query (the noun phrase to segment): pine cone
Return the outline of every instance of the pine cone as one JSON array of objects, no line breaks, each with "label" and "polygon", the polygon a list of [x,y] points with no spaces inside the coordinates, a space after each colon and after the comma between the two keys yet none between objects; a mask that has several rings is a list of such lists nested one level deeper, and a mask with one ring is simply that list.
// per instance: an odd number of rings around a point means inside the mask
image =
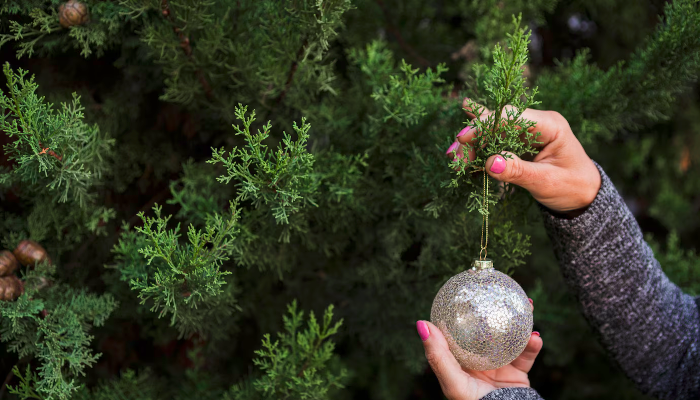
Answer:
[{"label": "pine cone", "polygon": [[19,267],[19,263],[15,256],[11,252],[7,250],[3,250],[0,254],[0,276],[4,276],[13,274]]},{"label": "pine cone", "polygon": [[81,25],[87,22],[89,18],[87,7],[84,3],[74,0],[69,0],[69,1],[59,6],[59,22],[65,29],[73,26]]},{"label": "pine cone", "polygon": [[18,298],[22,293],[22,285],[20,280],[14,275],[4,277],[0,277],[0,301],[12,301]]},{"label": "pine cone", "polygon": [[46,250],[36,242],[31,240],[24,240],[19,243],[13,253],[16,258],[22,265],[30,266],[48,259],[49,264],[51,261]]}]

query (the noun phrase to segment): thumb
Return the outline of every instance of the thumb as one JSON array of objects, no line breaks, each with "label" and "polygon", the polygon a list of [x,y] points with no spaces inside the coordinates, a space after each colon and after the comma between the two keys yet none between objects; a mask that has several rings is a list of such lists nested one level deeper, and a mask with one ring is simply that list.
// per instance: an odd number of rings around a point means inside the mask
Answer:
[{"label": "thumb", "polygon": [[472,397],[467,393],[469,388],[465,381],[466,374],[449,349],[448,343],[439,329],[431,323],[426,321],[418,321],[416,324],[418,332],[423,342],[426,357],[433,371],[438,379],[444,395],[449,399],[467,399]]},{"label": "thumb", "polygon": [[494,155],[488,158],[485,165],[487,173],[492,177],[502,182],[511,183],[522,187],[527,190],[532,192],[536,185],[541,184],[549,171],[554,166],[544,163],[538,163],[525,161],[514,154],[509,152],[502,152],[503,155],[499,154]]}]

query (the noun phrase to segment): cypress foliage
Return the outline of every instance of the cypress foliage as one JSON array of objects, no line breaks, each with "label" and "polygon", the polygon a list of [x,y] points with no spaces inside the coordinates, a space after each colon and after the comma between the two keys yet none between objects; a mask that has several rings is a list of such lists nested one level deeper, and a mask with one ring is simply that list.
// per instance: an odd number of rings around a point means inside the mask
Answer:
[{"label": "cypress foliage", "polygon": [[[483,209],[483,162],[493,153],[533,154],[537,134],[526,133],[532,122],[520,118],[525,107],[557,110],[567,119],[592,158],[603,165],[629,201],[669,276],[693,294],[698,291],[697,240],[700,167],[695,80],[700,69],[700,10],[697,0],[677,0],[657,9],[654,2],[631,7],[619,16],[628,28],[619,49],[607,47],[623,28],[604,11],[626,2],[497,1],[339,0],[85,0],[89,21],[66,28],[59,24],[59,0],[4,1],[0,34],[7,88],[0,97],[4,158],[0,159],[1,243],[10,250],[27,237],[43,244],[54,262],[20,269],[26,292],[14,302],[0,302],[1,369],[9,378],[5,395],[23,399],[222,399],[439,398],[414,330],[415,319],[427,318],[436,290],[478,255]],[[566,292],[532,199],[522,189],[493,185],[487,194],[492,238],[488,251],[498,269],[514,274],[536,303],[535,326],[546,333],[545,350],[530,377],[534,387],[550,398],[643,398],[607,361]],[[482,131],[475,160],[450,160],[444,152],[467,123]],[[460,104],[464,96],[510,116],[467,122]],[[633,12],[649,17],[661,12],[657,23],[634,25]]]}]

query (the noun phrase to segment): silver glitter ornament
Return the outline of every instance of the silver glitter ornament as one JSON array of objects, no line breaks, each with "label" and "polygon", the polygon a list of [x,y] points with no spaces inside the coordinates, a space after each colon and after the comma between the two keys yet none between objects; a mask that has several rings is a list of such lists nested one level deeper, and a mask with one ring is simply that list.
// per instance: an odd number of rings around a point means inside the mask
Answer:
[{"label": "silver glitter ornament", "polygon": [[475,260],[472,268],[449,279],[439,291],[434,300],[431,312],[431,322],[439,328],[445,337],[454,356],[463,368],[480,371],[496,369],[509,364],[522,353],[530,338],[533,325],[532,307],[522,287],[510,277],[494,269],[490,259],[485,260]]}]

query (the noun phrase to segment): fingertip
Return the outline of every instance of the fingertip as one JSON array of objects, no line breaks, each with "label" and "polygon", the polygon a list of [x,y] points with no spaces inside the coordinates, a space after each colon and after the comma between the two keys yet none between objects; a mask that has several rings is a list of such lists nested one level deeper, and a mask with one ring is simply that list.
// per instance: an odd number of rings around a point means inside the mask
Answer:
[{"label": "fingertip", "polygon": [[453,156],[453,153],[459,148],[460,144],[456,139],[448,148],[446,151],[446,155]]},{"label": "fingertip", "polygon": [[462,102],[462,108],[470,119],[472,119],[476,117],[476,115],[473,109],[473,105],[477,104],[473,102],[469,97],[465,97]]},{"label": "fingertip", "polygon": [[539,353],[543,346],[543,341],[539,333],[540,332],[535,331],[530,334],[530,339],[527,344],[525,350],[526,351],[534,353]]},{"label": "fingertip", "polygon": [[485,164],[486,171],[493,177],[498,179],[500,174],[504,172],[507,166],[506,158],[499,154],[491,155],[487,160]]},{"label": "fingertip", "polygon": [[466,134],[474,128],[472,126],[468,126],[464,128],[457,134],[456,138],[457,137],[458,138]]},{"label": "fingertip", "polygon": [[475,139],[476,137],[476,128],[472,126],[467,126],[469,127],[465,127],[462,131],[460,131],[456,138],[456,140],[460,142],[462,144],[471,147],[471,141]]},{"label": "fingertip", "polygon": [[416,322],[417,333],[418,331],[419,336],[424,343],[430,336],[430,331],[429,327],[425,321],[420,320]]},{"label": "fingertip", "polygon": [[462,102],[462,106],[464,109],[468,109],[469,104],[471,99],[469,97],[465,97]]}]

